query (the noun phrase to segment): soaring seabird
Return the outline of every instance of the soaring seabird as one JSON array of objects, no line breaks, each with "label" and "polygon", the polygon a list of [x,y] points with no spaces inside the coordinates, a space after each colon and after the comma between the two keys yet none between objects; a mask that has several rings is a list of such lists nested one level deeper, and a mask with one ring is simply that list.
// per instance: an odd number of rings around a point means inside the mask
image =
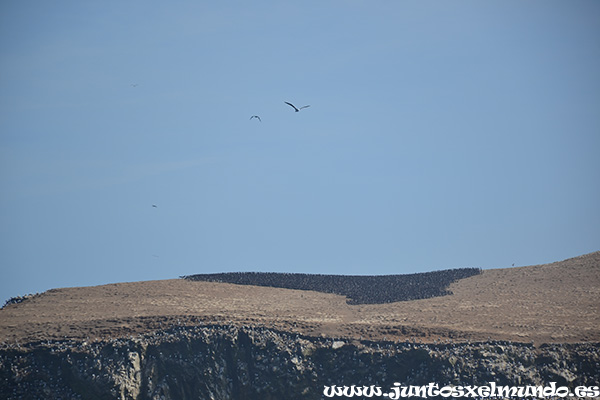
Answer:
[{"label": "soaring seabird", "polygon": [[295,112],[299,112],[300,110],[311,106],[309,105],[308,105],[298,108],[292,104],[288,102],[283,102],[286,104],[292,107],[293,109],[294,107]]},{"label": "soaring seabird", "polygon": [[262,122],[260,117],[256,115],[254,115],[250,117],[250,121],[251,120],[254,118],[258,119],[261,123]]}]

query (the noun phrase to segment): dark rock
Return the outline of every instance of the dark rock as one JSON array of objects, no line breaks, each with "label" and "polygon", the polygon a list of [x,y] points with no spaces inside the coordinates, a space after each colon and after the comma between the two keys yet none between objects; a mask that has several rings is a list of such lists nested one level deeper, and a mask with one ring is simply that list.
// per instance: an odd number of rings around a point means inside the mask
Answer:
[{"label": "dark rock", "polygon": [[229,326],[199,326],[195,327],[179,327],[138,337],[89,342],[68,341],[32,343],[18,347],[6,346],[0,350],[0,391],[6,399],[50,398],[83,399],[322,399],[325,385],[368,387],[374,384],[387,391],[396,381],[408,385],[426,385],[432,382],[442,385],[484,385],[492,381],[500,385],[547,385],[550,381],[573,388],[581,385],[594,386],[600,381],[598,344],[545,345],[537,348],[532,345],[506,342],[432,345],[384,342],[350,342],[340,339],[307,337],[263,328],[240,328]]}]

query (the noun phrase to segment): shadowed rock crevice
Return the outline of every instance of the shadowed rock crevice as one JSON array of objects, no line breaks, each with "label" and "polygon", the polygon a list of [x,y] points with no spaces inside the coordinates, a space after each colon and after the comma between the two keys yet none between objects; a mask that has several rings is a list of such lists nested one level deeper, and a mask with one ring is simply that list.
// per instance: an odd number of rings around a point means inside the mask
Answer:
[{"label": "shadowed rock crevice", "polygon": [[452,282],[482,273],[480,268],[461,268],[423,273],[396,275],[365,276],[286,273],[241,272],[231,273],[202,274],[183,276],[183,279],[196,281],[220,282],[244,285],[250,285],[301,290],[307,290],[342,295],[348,297],[348,304],[380,304],[423,299],[452,294],[447,288]]}]

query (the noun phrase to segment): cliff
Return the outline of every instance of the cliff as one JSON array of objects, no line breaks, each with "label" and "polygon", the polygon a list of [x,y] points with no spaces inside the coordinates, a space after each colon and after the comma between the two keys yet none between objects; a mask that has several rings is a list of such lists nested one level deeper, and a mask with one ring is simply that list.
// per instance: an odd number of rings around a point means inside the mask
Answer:
[{"label": "cliff", "polygon": [[9,399],[49,398],[80,399],[321,399],[325,386],[380,386],[385,391],[396,382],[413,385],[441,384],[472,385],[494,382],[500,385],[545,385],[552,382],[572,388],[581,385],[594,386],[600,381],[598,344],[545,345],[538,347],[532,345],[508,342],[423,344],[419,343],[352,341],[342,339],[309,337],[263,328],[224,326],[197,326],[160,331],[151,335],[94,342],[58,341],[6,347],[0,351],[0,391]]},{"label": "cliff", "polygon": [[321,399],[340,388],[381,387],[385,394],[396,382],[405,385],[488,385],[527,385],[546,386],[552,382],[570,388],[600,385],[600,251],[551,264],[481,271],[455,280],[454,272],[410,277],[342,278],[260,274],[224,276],[253,280],[244,284],[184,279],[122,283],[90,287],[53,289],[39,294],[12,299],[0,311],[0,399]]}]

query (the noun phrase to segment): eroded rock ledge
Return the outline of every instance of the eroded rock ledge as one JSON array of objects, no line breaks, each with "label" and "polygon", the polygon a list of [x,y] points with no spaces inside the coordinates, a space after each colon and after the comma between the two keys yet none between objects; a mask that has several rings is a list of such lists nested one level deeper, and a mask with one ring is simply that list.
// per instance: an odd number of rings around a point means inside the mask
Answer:
[{"label": "eroded rock ledge", "polygon": [[35,398],[156,399],[321,399],[324,385],[376,385],[389,388],[395,381],[414,386],[434,382],[440,384],[485,384],[490,381],[506,385],[543,385],[552,382],[573,388],[580,385],[597,385],[600,380],[600,355],[597,344],[544,345],[537,348],[530,344],[506,342],[426,344],[403,342],[376,342],[310,337],[264,328],[214,326],[178,327],[141,336],[91,342],[73,341],[52,341],[6,346],[0,350],[0,391],[9,399]]}]

